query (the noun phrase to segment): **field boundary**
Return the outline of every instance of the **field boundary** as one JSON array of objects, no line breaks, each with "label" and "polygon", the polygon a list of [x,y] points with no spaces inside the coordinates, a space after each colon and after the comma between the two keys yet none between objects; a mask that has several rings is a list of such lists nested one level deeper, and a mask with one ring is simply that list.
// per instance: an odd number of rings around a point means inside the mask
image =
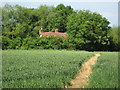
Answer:
[{"label": "field boundary", "polygon": [[65,88],[84,88],[84,86],[88,83],[88,79],[89,77],[92,73],[92,68],[96,62],[98,58],[100,55],[101,54],[95,54],[95,56],[94,56],[89,59],[88,58],[88,62],[87,60],[86,62],[82,64],[82,66],[80,70],[81,71],[77,73],[76,77],[72,80],[71,81],[71,86],[65,86]]}]

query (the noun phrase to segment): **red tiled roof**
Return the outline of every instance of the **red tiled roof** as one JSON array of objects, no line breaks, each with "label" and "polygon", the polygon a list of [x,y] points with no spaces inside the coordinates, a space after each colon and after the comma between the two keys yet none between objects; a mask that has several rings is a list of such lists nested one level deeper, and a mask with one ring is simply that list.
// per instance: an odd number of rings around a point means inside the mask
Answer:
[{"label": "red tiled roof", "polygon": [[49,36],[47,37],[52,36],[58,36],[63,37],[67,37],[67,33],[55,32],[42,32],[41,35],[44,36]]},{"label": "red tiled roof", "polygon": [[67,37],[67,33],[64,33],[58,32],[58,28],[55,29],[55,32],[43,32],[43,31],[42,27],[39,31],[39,35],[42,36],[47,36],[45,37],[54,36]]}]

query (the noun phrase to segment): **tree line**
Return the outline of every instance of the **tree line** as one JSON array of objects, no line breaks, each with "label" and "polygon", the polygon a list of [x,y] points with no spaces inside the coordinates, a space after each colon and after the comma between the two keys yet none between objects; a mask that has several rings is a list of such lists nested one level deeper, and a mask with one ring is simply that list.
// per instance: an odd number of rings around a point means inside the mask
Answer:
[{"label": "tree line", "polygon": [[[97,50],[102,51],[116,51],[119,49],[118,44],[118,42],[116,42],[116,34],[114,29],[113,29],[109,26],[110,22],[104,17],[102,17],[99,13],[88,11],[90,10],[75,10],[70,6],[65,6],[62,4],[57,5],[59,6],[53,7],[55,6],[50,6],[42,5],[35,9],[36,8],[29,8],[23,7],[19,5],[15,5],[13,6],[6,4],[5,6],[1,8],[2,10],[2,17],[1,21],[2,23],[2,49],[52,49],[63,49],[82,50],[86,50],[93,51]],[[54,36],[48,37],[39,37],[39,36],[38,32],[41,27],[44,29],[44,32],[54,32],[55,29],[58,28],[60,32],[64,32],[68,33],[68,37],[66,38],[52,37]],[[112,33],[113,31],[115,34],[114,36]]]}]

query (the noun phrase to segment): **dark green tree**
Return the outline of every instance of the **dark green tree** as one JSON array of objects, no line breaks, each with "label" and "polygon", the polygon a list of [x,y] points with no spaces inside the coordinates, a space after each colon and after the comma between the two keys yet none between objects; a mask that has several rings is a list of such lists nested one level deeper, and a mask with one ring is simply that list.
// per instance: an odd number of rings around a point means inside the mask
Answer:
[{"label": "dark green tree", "polygon": [[85,44],[85,49],[96,50],[104,50],[106,47],[107,46],[110,44],[110,35],[109,37],[108,33],[110,29],[109,25],[110,23],[107,19],[103,17],[99,14],[95,13],[96,12],[92,13],[91,11],[87,10],[81,10],[76,13],[74,13],[68,17],[67,28],[68,31],[66,31],[70,34],[75,38],[82,38],[80,39],[84,40]]},{"label": "dark green tree", "polygon": [[56,8],[56,12],[55,25],[56,28],[60,28],[58,29],[62,32],[66,32],[67,31],[66,27],[67,19],[68,16],[73,13],[73,8],[72,10],[71,6],[66,6],[66,8],[63,4],[59,4]]},{"label": "dark green tree", "polygon": [[[27,8],[17,5],[12,6],[7,4],[2,8],[2,19],[0,23],[2,26],[3,49],[15,49],[17,45],[18,46],[23,48],[21,49],[28,49],[32,48],[41,49],[50,49],[48,48],[57,49],[77,49],[82,50],[80,49],[89,50],[111,50],[108,48],[113,48],[113,50],[116,49],[110,46],[114,45],[116,47],[119,45],[116,41],[117,38],[111,34],[108,34],[111,30],[109,26],[110,22],[99,14],[88,10],[84,10],[76,11],[71,8],[71,6],[66,6],[62,4],[57,5],[59,6],[53,7],[55,6],[50,6],[42,5],[35,9],[33,8]],[[69,37],[65,38],[56,38],[52,37],[48,38],[43,37],[41,38],[39,37],[38,32],[41,27],[43,28],[44,32],[54,32],[55,29],[58,28],[60,32],[67,32]]]}]

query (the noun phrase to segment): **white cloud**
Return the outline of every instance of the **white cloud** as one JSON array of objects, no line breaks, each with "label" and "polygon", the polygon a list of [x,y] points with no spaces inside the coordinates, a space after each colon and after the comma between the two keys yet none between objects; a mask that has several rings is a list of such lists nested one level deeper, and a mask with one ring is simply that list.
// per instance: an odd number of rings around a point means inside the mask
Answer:
[{"label": "white cloud", "polygon": [[114,13],[108,12],[100,12],[101,15],[105,17],[117,17],[118,15]]}]

